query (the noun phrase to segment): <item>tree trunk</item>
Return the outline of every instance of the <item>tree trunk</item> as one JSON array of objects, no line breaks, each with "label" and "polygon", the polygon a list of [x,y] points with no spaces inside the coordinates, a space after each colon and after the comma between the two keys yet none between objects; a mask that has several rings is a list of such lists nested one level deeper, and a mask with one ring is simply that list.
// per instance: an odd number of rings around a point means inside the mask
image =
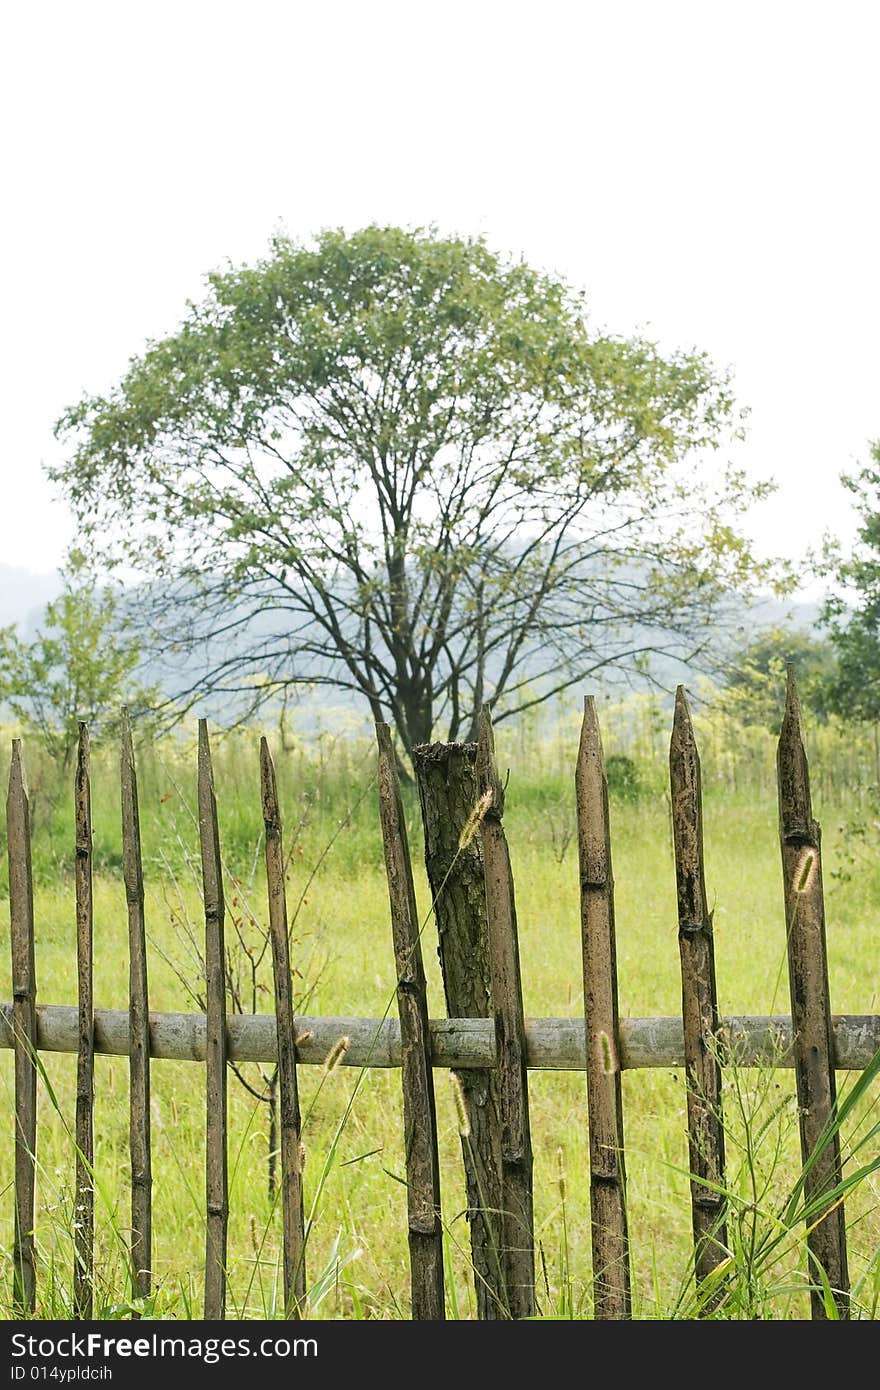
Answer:
[{"label": "tree trunk", "polygon": [[[425,837],[425,857],[439,939],[439,956],[449,1017],[491,1018],[488,936],[482,856],[475,822],[469,842],[460,848],[459,840],[478,800],[475,766],[476,744],[432,744],[415,746],[412,756],[420,795]],[[502,1261],[501,1198],[501,1121],[496,1071],[461,1071],[454,1073],[462,1094],[469,1132],[462,1140],[478,1317],[484,1321],[508,1317]]]}]

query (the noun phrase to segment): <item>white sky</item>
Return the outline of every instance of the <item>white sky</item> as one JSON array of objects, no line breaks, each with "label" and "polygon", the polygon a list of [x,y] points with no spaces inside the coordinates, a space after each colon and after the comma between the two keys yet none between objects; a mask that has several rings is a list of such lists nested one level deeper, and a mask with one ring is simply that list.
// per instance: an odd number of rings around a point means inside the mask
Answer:
[{"label": "white sky", "polygon": [[776,477],[780,491],[747,524],[760,550],[798,557],[829,528],[849,536],[854,519],[838,475],[866,460],[868,440],[880,437],[880,359],[878,3],[730,0],[605,0],[487,3],[215,1],[39,3],[6,10],[1,61],[4,214],[0,234],[4,278],[0,407],[0,561],[42,572],[60,563],[73,530],[64,503],[53,500],[41,466],[58,455],[51,422],[83,393],[107,390],[148,340],[174,330],[187,299],[201,296],[205,271],[261,256],[276,229],[304,239],[324,226],[356,227],[374,221],[485,235],[493,249],[519,254],[585,288],[596,327],[645,332],[667,347],[698,347],[734,370],[738,400],[750,408],[748,441],[731,454],[751,475]]}]

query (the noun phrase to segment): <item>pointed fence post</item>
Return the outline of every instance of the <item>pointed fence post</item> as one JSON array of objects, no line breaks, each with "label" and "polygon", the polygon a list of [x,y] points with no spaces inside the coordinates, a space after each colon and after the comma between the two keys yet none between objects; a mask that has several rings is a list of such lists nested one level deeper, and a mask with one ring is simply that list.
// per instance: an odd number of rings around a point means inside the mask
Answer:
[{"label": "pointed fence post", "polygon": [[123,870],[128,916],[129,952],[129,1076],[130,1080],[129,1141],[131,1176],[131,1227],[130,1248],[134,1296],[145,1297],[150,1295],[152,1255],[150,1072],[150,1048],[148,983],[143,878],[137,781],[130,722],[126,711],[123,717],[121,763],[121,803]]},{"label": "pointed fence post", "polygon": [[412,870],[390,727],[377,721],[379,806],[390,906],[397,981],[397,1000],[400,1026],[412,1312],[412,1320],[444,1320],[445,1310],[440,1178],[427,994]]},{"label": "pointed fence post", "polygon": [[579,852],[590,1153],[594,1315],[597,1320],[618,1320],[631,1318],[631,1283],[627,1217],[613,884],[607,782],[601,739],[594,698],[587,696],[584,703],[584,713],[575,778]]},{"label": "pointed fence post", "polygon": [[723,1189],[725,1159],[719,1047],[719,1025],[711,912],[708,908],[704,867],[701,774],[699,754],[683,686],[677,687],[670,751],[670,784],[678,914],[678,932],[682,987],[682,1010],[686,1064],[689,1161],[696,1278],[698,1286],[726,1256],[727,1236]]},{"label": "pointed fence post", "polygon": [[206,1244],[204,1310],[204,1320],[222,1320],[225,1316],[228,1209],[227,1147],[227,1057],[224,930],[225,912],[218,820],[209,740],[206,719],[199,719],[198,810],[205,915],[206,1011]]},{"label": "pointed fence post", "polygon": [[270,933],[273,964],[278,1060],[283,1251],[282,1259],[285,1312],[289,1318],[298,1319],[304,1315],[306,1292],[305,1246],[301,1122],[296,1064],[296,1025],[293,1007],[281,821],[274,765],[266,738],[260,738],[261,799],[266,841],[266,859]]},{"label": "pointed fence post", "polygon": [[533,1317],[535,1310],[535,1269],[533,1199],[533,1161],[529,1116],[526,1039],[513,878],[506,837],[502,825],[504,794],[496,765],[493,733],[489,706],[482,706],[477,759],[477,776],[482,805],[480,825],[486,893],[492,1003],[495,1025],[502,1126],[502,1209],[504,1262],[510,1317],[518,1319]]},{"label": "pointed fence post", "polygon": [[850,1311],[845,1213],[842,1198],[832,1197],[823,1205],[823,1193],[833,1194],[842,1178],[839,1134],[834,1132],[819,1152],[817,1145],[836,1109],[836,1084],[827,961],[820,827],[812,815],[808,764],[804,744],[801,711],[793,669],[789,667],[785,710],[777,751],[779,825],[784,881],[788,963],[802,1162],[811,1162],[805,1177],[804,1194],[812,1209],[807,1219],[807,1244],[810,1257],[811,1310],[813,1319],[827,1318],[819,1271],[830,1285],[839,1317],[848,1319]]},{"label": "pointed fence post", "polygon": [[6,808],[12,978],[12,1026],[14,1057],[14,1104],[15,1110],[14,1189],[13,1303],[16,1310],[25,1319],[34,1312],[36,1291],[34,1238],[37,1113],[37,1067],[36,982],[34,952],[34,915],[29,798],[19,738],[13,740]]},{"label": "pointed fence post", "polygon": [[76,1139],[73,1301],[75,1317],[89,1321],[93,1316],[94,1256],[94,1044],[92,834],[90,788],[90,746],[87,724],[80,723],[74,795],[76,864],[75,875],[78,993],[78,1048],[75,1131]]}]

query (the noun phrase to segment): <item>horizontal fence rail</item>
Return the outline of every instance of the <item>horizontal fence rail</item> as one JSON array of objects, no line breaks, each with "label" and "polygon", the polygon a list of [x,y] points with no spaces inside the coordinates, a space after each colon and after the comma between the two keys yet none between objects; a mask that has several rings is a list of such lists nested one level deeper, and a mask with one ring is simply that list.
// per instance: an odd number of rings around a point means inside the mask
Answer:
[{"label": "horizontal fence rail", "polygon": [[[297,1064],[323,1066],[341,1037],[349,1042],[334,1064],[347,1067],[400,1068],[403,1054],[398,1019],[298,1015]],[[720,1056],[739,1066],[794,1068],[791,1017],[748,1015],[721,1018],[719,1034]],[[492,1070],[498,1067],[494,1020],[477,1018],[441,1018],[429,1020],[433,1069]],[[685,1066],[683,1020],[673,1017],[621,1018],[619,1026],[619,1063],[622,1070]],[[586,1064],[585,1023],[579,1018],[549,1017],[525,1019],[526,1065],[531,1070],[584,1071]],[[159,1012],[150,1014],[150,1052],[151,1058],[205,1063],[207,1047],[205,1014]],[[835,1069],[843,1071],[865,1070],[880,1049],[880,1015],[841,1015],[831,1018]],[[229,1061],[271,1063],[277,1060],[276,1025],[274,1016],[235,1014],[226,1019]],[[45,1052],[76,1053],[78,1045],[78,1012],[76,1006],[44,1005],[36,1007],[36,1047]],[[94,1045],[96,1054],[127,1056],[129,1052],[129,1015],[125,1010],[98,1009],[94,1010]],[[0,1006],[0,1050],[14,1047],[13,1005],[3,1002]]]}]

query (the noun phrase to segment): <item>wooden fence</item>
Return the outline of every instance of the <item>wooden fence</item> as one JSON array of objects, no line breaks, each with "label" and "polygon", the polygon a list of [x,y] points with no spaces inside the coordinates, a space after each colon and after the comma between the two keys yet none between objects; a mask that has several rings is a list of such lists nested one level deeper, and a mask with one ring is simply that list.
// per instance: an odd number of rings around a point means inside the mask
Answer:
[{"label": "wooden fence", "polygon": [[483,710],[479,745],[425,745],[414,754],[425,832],[426,865],[439,932],[447,1019],[429,1019],[412,871],[390,730],[377,725],[379,803],[397,981],[398,1020],[294,1016],[281,824],[272,758],[262,739],[260,764],[275,1015],[226,1015],[223,879],[208,727],[199,723],[198,808],[205,923],[206,1013],[150,1014],[136,771],[130,731],[123,732],[121,768],[123,868],[129,928],[130,1009],[96,1009],[93,998],[92,857],[88,729],[81,726],[75,786],[78,1007],[36,1005],[29,805],[19,740],[13,742],[7,809],[13,1000],[0,1008],[0,1044],[15,1053],[14,1300],[23,1318],[36,1309],[35,1192],[39,1050],[77,1053],[74,1316],[93,1316],[94,1227],[93,1116],[95,1051],[128,1056],[130,1069],[131,1264],[133,1292],[144,1297],[151,1290],[150,1060],[154,1057],[194,1061],[204,1066],[206,1111],[204,1318],[223,1319],[227,1302],[227,1063],[248,1060],[278,1064],[284,1308],[291,1319],[308,1315],[297,1067],[323,1062],[342,1035],[348,1039],[343,1065],[401,1068],[413,1320],[444,1318],[443,1239],[433,1071],[449,1067],[458,1077],[470,1133],[463,1147],[478,1318],[527,1318],[535,1312],[535,1253],[528,1071],[537,1068],[585,1071],[588,1115],[594,1316],[600,1320],[632,1317],[621,1072],[627,1068],[685,1066],[695,1284],[709,1288],[727,1247],[722,1079],[727,1063],[795,1067],[805,1194],[814,1209],[805,1238],[818,1275],[810,1301],[813,1319],[830,1314],[821,1286],[827,1280],[839,1317],[850,1315],[841,1155],[834,1126],[836,1070],[865,1070],[880,1050],[880,1017],[830,1014],[819,827],[813,818],[797,691],[791,674],[778,750],[778,792],[791,1016],[719,1018],[705,878],[699,757],[684,692],[677,692],[669,755],[682,991],[682,1018],[619,1018],[608,792],[595,702],[587,697],[575,776],[584,978],[584,1020],[524,1018],[513,876],[503,824],[504,791],[498,775],[489,710]]}]

